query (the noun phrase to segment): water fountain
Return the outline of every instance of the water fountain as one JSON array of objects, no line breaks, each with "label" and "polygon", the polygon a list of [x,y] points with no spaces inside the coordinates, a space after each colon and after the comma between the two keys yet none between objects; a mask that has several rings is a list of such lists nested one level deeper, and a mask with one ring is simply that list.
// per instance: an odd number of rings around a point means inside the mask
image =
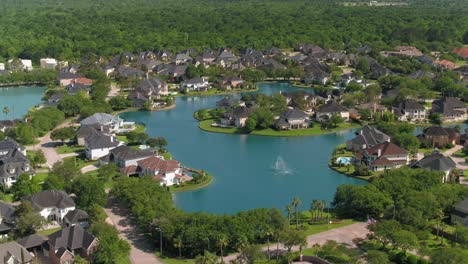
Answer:
[{"label": "water fountain", "polygon": [[286,163],[282,157],[280,156],[278,156],[273,166],[273,169],[276,173],[281,174],[289,174],[293,173],[293,171],[289,169]]}]

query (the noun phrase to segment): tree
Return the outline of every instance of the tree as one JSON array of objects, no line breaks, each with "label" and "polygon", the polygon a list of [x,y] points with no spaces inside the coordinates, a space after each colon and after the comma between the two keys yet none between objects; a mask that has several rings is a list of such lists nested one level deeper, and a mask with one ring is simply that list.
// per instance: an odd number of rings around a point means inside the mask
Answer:
[{"label": "tree", "polygon": [[343,123],[344,121],[343,117],[339,116],[341,115],[334,114],[330,117],[330,121],[333,126],[333,127],[337,127],[337,125]]},{"label": "tree", "polygon": [[174,247],[178,249],[179,253],[179,257],[177,258],[182,259],[182,255],[183,241],[181,236],[179,236],[174,239]]},{"label": "tree", "polygon": [[165,148],[168,144],[167,140],[163,137],[157,137],[156,139],[158,147],[160,151],[165,152]]},{"label": "tree", "polygon": [[204,255],[198,255],[195,259],[195,263],[198,264],[214,264],[218,263],[218,259],[217,259],[216,255],[213,254],[205,250],[203,254]]},{"label": "tree", "polygon": [[405,254],[407,250],[416,249],[418,245],[418,240],[416,236],[416,235],[409,231],[405,230],[399,230],[394,233],[391,236],[392,245],[393,245],[395,249],[398,248],[402,249]]},{"label": "tree", "polygon": [[75,201],[78,207],[86,210],[95,206],[96,205],[104,206],[107,200],[107,196],[104,189],[104,183],[98,180],[97,177],[90,175],[84,175],[79,177],[74,181],[73,186],[73,191],[77,197]]},{"label": "tree", "polygon": [[16,183],[14,183],[12,187],[13,199],[16,201],[20,200],[22,197],[30,195],[35,193],[41,191],[41,187],[35,179],[35,178],[28,174],[24,173],[18,176]]},{"label": "tree", "polygon": [[44,154],[42,150],[39,150],[35,153],[34,158],[34,163],[37,165],[45,164],[47,161]]},{"label": "tree", "polygon": [[292,202],[292,206],[294,207],[296,222],[296,229],[299,229],[299,213],[298,208],[301,203],[301,201],[298,197],[294,197]]},{"label": "tree", "polygon": [[293,209],[292,205],[288,204],[290,205],[287,205],[285,211],[286,209],[288,220],[288,225],[291,225],[291,215],[293,211]]},{"label": "tree", "polygon": [[295,246],[302,246],[306,245],[306,238],[305,234],[301,231],[299,230],[287,229],[280,233],[280,240],[283,245],[287,248],[288,252],[291,252],[292,247]]},{"label": "tree", "polygon": [[442,116],[438,113],[437,113],[434,112],[429,115],[429,120],[431,124],[438,125],[442,125]]},{"label": "tree", "polygon": [[254,131],[257,126],[257,122],[255,118],[253,117],[249,117],[246,122],[244,128],[247,132],[251,132]]},{"label": "tree", "polygon": [[454,264],[465,263],[468,258],[468,252],[465,250],[458,248],[440,248],[435,251],[431,258],[432,263],[437,264]]},{"label": "tree", "polygon": [[356,70],[360,71],[365,74],[367,74],[370,70],[370,68],[368,60],[365,58],[360,58],[356,66]]},{"label": "tree", "polygon": [[254,264],[257,261],[263,258],[264,256],[261,245],[246,245],[242,250],[239,255],[240,263]]},{"label": "tree", "polygon": [[369,230],[373,232],[372,233],[373,237],[380,241],[382,244],[385,248],[387,244],[391,242],[392,236],[392,235],[402,228],[398,221],[394,220],[381,220],[374,224],[369,226]]},{"label": "tree", "polygon": [[374,250],[369,250],[366,255],[366,258],[369,264],[386,264],[390,263],[390,261],[388,256],[385,252]]},{"label": "tree", "polygon": [[455,235],[456,240],[459,244],[465,248],[468,248],[468,228],[465,227],[461,225],[456,225],[455,232],[454,237]]},{"label": "tree", "polygon": [[122,110],[126,109],[130,106],[130,102],[123,96],[114,96],[116,97],[112,97],[109,101],[109,103],[113,110]]},{"label": "tree", "polygon": [[98,179],[103,182],[108,182],[118,175],[120,175],[119,170],[119,169],[115,163],[108,163],[110,164],[101,165],[97,171],[98,173]]},{"label": "tree", "polygon": [[85,102],[84,100],[77,96],[70,96],[68,95],[63,98],[60,101],[57,106],[57,108],[63,112],[67,117],[75,116],[79,114]]},{"label": "tree", "polygon": [[112,226],[104,222],[100,222],[92,225],[89,230],[91,234],[95,235],[99,240],[98,248],[93,254],[93,263],[106,264],[119,263],[120,260],[128,258],[131,249],[129,244],[125,241],[119,238],[118,233],[114,226]]},{"label": "tree", "polygon": [[63,187],[57,189],[62,190],[60,189],[70,190],[72,186],[71,187],[72,180],[76,178],[81,175],[80,169],[77,165],[75,160],[71,159],[65,159],[65,160],[57,162],[53,165],[49,173],[49,177],[46,179],[46,183],[52,176],[53,180],[54,178],[53,183],[63,184]]},{"label": "tree", "polygon": [[34,234],[36,230],[40,228],[44,220],[38,213],[34,212],[32,207],[29,201],[23,201],[17,208],[15,212],[16,221],[15,228],[15,236],[19,238],[19,237],[23,237],[32,234]]},{"label": "tree", "polygon": [[220,250],[221,262],[221,263],[225,262],[223,260],[223,251],[228,244],[229,244],[229,240],[227,236],[223,234],[221,234],[218,238],[216,242],[216,243]]},{"label": "tree", "polygon": [[63,128],[59,128],[51,132],[51,139],[54,140],[60,140],[62,143],[62,145],[64,141],[68,139],[72,139],[75,138],[76,134],[75,129],[72,127],[67,127]]}]

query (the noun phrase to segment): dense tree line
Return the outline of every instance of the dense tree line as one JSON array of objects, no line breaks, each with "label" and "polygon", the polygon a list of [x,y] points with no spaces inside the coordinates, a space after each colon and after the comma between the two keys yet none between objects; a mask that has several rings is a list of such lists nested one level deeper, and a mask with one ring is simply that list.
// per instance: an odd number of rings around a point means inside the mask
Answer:
[{"label": "dense tree line", "polygon": [[169,191],[150,178],[123,178],[114,185],[111,193],[115,196],[129,208],[130,214],[136,218],[140,227],[151,235],[153,241],[159,241],[159,232],[162,232],[163,246],[164,250],[175,256],[180,254],[187,257],[194,257],[201,254],[205,251],[216,252],[222,255],[231,251],[238,251],[249,244],[257,244],[278,239],[285,242],[289,241],[294,244],[302,238],[292,230],[284,231],[287,225],[285,219],[280,211],[276,209],[256,209],[239,213],[234,215],[216,215],[204,213],[188,213],[178,210],[174,207]]},{"label": "dense tree line", "polygon": [[136,52],[146,50],[169,48],[180,50],[190,46],[199,49],[207,47],[214,48],[228,46],[239,49],[247,47],[262,48],[273,46],[289,48],[301,42],[310,42],[332,49],[354,49],[363,44],[369,44],[379,50],[402,44],[414,45],[423,50],[447,50],[468,42],[466,6],[462,0],[446,1],[410,1],[410,5],[397,7],[347,7],[338,5],[338,1],[315,0],[311,1],[298,0],[286,1],[267,0],[261,1],[220,1],[204,0],[195,2],[187,0],[138,0],[129,2],[116,0],[104,1],[62,1],[56,0],[40,1],[36,0],[14,1],[9,0],[0,2],[0,7],[3,12],[0,23],[9,26],[0,29],[0,57],[9,58],[15,57],[30,58],[37,62],[42,57],[52,56],[61,59],[73,60],[89,53],[94,53],[107,56],[124,51]]}]

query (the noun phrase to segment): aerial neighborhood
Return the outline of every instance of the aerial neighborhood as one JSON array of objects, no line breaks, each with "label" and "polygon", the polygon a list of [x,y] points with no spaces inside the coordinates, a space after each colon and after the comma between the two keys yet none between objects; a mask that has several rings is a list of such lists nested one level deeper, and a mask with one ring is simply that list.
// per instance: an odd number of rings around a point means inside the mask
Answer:
[{"label": "aerial neighborhood", "polygon": [[[93,7],[79,1],[73,5],[52,0],[40,4],[30,0],[26,3],[0,2],[5,27],[0,40],[0,147],[0,259],[9,264],[32,263],[72,264],[181,263],[324,263],[468,264],[468,36],[462,0],[398,1],[224,1],[158,1],[159,10],[141,0],[96,2]],[[14,38],[11,34],[19,27],[24,29]],[[18,18],[23,11],[33,19]]]}]

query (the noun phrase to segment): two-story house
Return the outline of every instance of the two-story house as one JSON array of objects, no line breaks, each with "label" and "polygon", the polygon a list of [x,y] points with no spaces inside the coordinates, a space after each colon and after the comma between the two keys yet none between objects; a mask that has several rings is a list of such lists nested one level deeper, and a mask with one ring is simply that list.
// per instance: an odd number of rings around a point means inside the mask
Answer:
[{"label": "two-story house", "polygon": [[182,82],[181,82],[180,86],[180,90],[182,91],[191,92],[196,91],[200,92],[203,91],[207,91],[210,87],[209,81],[203,78],[193,78]]},{"label": "two-story house", "polygon": [[50,264],[71,264],[77,255],[89,261],[91,260],[92,255],[96,250],[99,243],[98,239],[84,229],[79,225],[72,225],[74,226],[67,227],[50,235],[49,236],[48,247],[44,249],[45,255],[49,257]]},{"label": "two-story house", "polygon": [[390,142],[391,138],[387,135],[381,131],[375,128],[368,125],[366,125],[361,128],[356,137],[346,142],[346,147],[348,150],[357,151],[369,148],[381,143],[386,142]]},{"label": "two-story house", "polygon": [[147,158],[154,156],[156,152],[149,150],[143,150],[135,149],[125,145],[121,145],[109,151],[109,154],[100,158],[99,161],[102,164],[114,163],[120,168],[128,167],[133,165],[136,166],[138,161]]},{"label": "two-story house", "polygon": [[123,119],[119,118],[118,116],[114,116],[106,113],[95,113],[95,114],[84,119],[80,122],[81,126],[105,127],[107,127],[111,131],[115,131],[119,130],[122,126],[124,122]]},{"label": "two-story house", "polygon": [[192,179],[190,176],[183,174],[183,170],[179,162],[175,160],[165,160],[161,158],[153,156],[139,161],[137,163],[137,170],[141,176],[146,175],[151,176],[154,180],[159,181],[161,185],[168,186],[176,185],[184,181],[189,181]]},{"label": "two-story house", "polygon": [[420,104],[415,100],[411,99],[407,99],[400,102],[394,107],[392,107],[392,112],[395,114],[399,121],[421,121],[425,119],[426,119],[426,109]]},{"label": "two-story house", "polygon": [[360,151],[356,153],[354,158],[357,163],[364,164],[372,171],[382,171],[384,170],[398,168],[404,165],[407,165],[409,161],[409,154],[407,150],[403,149],[392,143],[386,141],[371,147]]},{"label": "two-story house", "polygon": [[457,98],[451,97],[445,97],[440,99],[434,100],[432,103],[432,112],[438,113],[442,115],[443,119],[447,121],[454,121],[465,120],[467,116],[467,108],[463,102]]},{"label": "two-story house", "polygon": [[30,202],[32,207],[34,211],[38,212],[41,216],[50,221],[56,221],[60,223],[64,220],[63,219],[68,212],[75,210],[75,205],[74,201],[70,198],[68,194],[63,191],[55,190],[48,190],[23,197],[22,202],[26,201]]},{"label": "two-story house", "polygon": [[430,155],[426,156],[422,159],[414,163],[411,167],[416,168],[421,168],[430,171],[438,171],[443,173],[443,177],[442,182],[454,182],[455,179],[452,174],[453,170],[456,169],[456,163],[449,157],[447,157],[439,152],[440,151],[436,150]]},{"label": "two-story house", "polygon": [[26,156],[26,152],[25,148],[19,145],[16,141],[9,139],[0,141],[0,181],[2,185],[8,188],[12,186],[16,181],[18,176],[24,173],[31,175],[33,175],[34,171],[29,161]]},{"label": "two-story house", "polygon": [[302,111],[294,108],[295,109],[290,109],[282,114],[276,122],[275,127],[280,130],[301,129],[303,129],[308,128],[310,123],[310,119],[309,115]]},{"label": "two-story house", "polygon": [[111,150],[123,144],[116,139],[113,135],[107,135],[100,133],[96,134],[92,134],[86,137],[84,141],[84,145],[86,157],[91,160],[96,160],[109,154]]},{"label": "two-story house", "polygon": [[335,102],[331,101],[327,103],[322,105],[317,109],[316,114],[316,119],[318,122],[329,119],[331,116],[336,115],[340,116],[346,121],[350,120],[349,119],[350,114],[349,109]]}]

